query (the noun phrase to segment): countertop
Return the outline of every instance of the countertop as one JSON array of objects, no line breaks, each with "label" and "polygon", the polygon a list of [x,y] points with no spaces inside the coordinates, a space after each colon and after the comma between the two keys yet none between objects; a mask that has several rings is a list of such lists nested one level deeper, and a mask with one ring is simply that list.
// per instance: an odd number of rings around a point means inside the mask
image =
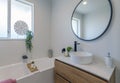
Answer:
[{"label": "countertop", "polygon": [[115,69],[115,67],[111,68],[106,67],[105,64],[104,64],[101,62],[94,62],[93,60],[93,63],[87,65],[83,65],[77,64],[71,61],[70,57],[59,56],[61,57],[56,57],[56,59],[68,64],[76,67],[90,73],[102,78],[108,81],[109,81]]}]

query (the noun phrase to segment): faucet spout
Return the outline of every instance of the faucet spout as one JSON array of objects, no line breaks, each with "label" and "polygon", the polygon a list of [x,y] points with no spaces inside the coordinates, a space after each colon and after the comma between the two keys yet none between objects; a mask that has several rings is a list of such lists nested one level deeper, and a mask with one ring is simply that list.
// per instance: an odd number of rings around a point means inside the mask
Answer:
[{"label": "faucet spout", "polygon": [[76,53],[77,49],[77,45],[79,45],[81,44],[76,41],[74,41],[74,50]]}]

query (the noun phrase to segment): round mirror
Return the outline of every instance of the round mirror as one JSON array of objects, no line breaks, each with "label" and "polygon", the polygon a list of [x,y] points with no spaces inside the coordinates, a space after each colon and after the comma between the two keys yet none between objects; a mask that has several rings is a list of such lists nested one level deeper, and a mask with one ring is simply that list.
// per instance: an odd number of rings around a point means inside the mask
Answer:
[{"label": "round mirror", "polygon": [[111,0],[81,0],[75,8],[75,10],[73,12],[71,19],[72,29],[74,33],[78,38],[82,40],[89,41],[94,40],[102,36],[107,30],[110,24],[112,17],[112,5],[110,1]]}]

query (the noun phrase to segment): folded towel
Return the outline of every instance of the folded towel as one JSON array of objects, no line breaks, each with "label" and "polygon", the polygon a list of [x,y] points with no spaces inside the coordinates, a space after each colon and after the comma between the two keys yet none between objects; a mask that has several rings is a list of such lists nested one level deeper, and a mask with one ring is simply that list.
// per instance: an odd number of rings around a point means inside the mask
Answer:
[{"label": "folded towel", "polygon": [[0,82],[1,83],[16,83],[16,80],[14,79],[9,79],[1,81]]}]

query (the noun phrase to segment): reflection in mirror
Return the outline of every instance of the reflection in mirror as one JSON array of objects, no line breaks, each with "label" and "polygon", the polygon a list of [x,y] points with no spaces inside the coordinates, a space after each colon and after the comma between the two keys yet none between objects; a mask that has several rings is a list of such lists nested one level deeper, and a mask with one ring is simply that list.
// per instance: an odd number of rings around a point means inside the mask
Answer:
[{"label": "reflection in mirror", "polygon": [[94,40],[98,38],[103,35],[103,34],[108,28],[111,21],[112,15],[112,9],[111,2],[108,0],[82,0],[76,7],[73,13],[72,18],[72,29],[75,35],[79,38],[83,40],[88,40],[86,41]]}]

